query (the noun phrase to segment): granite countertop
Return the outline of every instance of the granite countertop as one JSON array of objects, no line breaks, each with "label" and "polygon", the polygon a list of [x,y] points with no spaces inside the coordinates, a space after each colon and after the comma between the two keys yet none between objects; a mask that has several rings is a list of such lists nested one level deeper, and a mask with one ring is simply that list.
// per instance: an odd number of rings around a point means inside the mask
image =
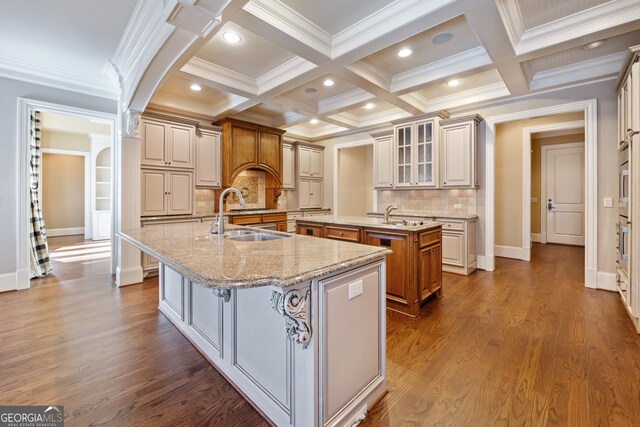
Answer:
[{"label": "granite countertop", "polygon": [[[225,211],[223,216],[236,216],[258,214],[280,213],[301,212],[310,212],[331,210],[327,208],[297,209],[291,208],[293,209],[268,209],[248,211]],[[173,220],[187,220],[191,219],[214,218],[218,216],[218,212],[214,212],[210,213],[206,213],[186,215],[173,215],[149,217],[141,217],[141,222],[149,222]]]},{"label": "granite countertop", "polygon": [[[459,219],[475,219],[479,216],[475,214],[469,214],[459,213],[459,214],[447,212],[423,211],[392,211],[389,217],[405,217],[428,218],[436,218]],[[367,212],[367,216],[368,215],[384,216],[384,212]]]},{"label": "granite countertop", "polygon": [[[379,259],[392,251],[383,248],[327,239],[258,230],[270,234],[290,236],[282,239],[257,242],[234,241],[224,237],[209,233],[207,224],[199,223],[178,223],[128,230],[118,233],[121,238],[157,259],[191,280],[206,286],[225,288],[235,287],[239,288],[275,285],[285,287],[307,281],[349,267]],[[252,228],[229,225],[226,230]]]},{"label": "granite countertop", "polygon": [[376,218],[365,216],[355,216],[329,215],[328,216],[318,217],[303,217],[301,221],[308,222],[313,222],[326,224],[347,225],[366,227],[374,227],[380,229],[384,229],[399,230],[413,232],[418,232],[430,229],[441,227],[441,223],[431,221],[425,222],[421,225],[414,226],[399,224],[384,224],[382,218]]}]

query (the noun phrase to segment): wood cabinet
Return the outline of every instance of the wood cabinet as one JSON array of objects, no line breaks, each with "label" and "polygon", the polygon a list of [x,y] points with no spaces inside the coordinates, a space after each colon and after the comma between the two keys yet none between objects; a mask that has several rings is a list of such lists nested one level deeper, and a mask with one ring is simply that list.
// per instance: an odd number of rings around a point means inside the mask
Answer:
[{"label": "wood cabinet", "polygon": [[297,234],[315,237],[322,238],[324,237],[324,226],[320,224],[310,223],[301,223],[298,221],[296,225]]},{"label": "wood cabinet", "polygon": [[370,135],[374,138],[374,149],[373,153],[374,163],[374,187],[379,188],[392,188],[394,184],[394,169],[393,164],[394,160],[393,131],[387,131],[385,132],[375,133]]},{"label": "wood cabinet", "polygon": [[445,188],[456,187],[467,187],[476,188],[478,183],[477,147],[478,135],[478,127],[483,118],[477,115],[454,118],[440,121],[441,131],[441,150],[440,155],[441,187]]},{"label": "wood cabinet", "polygon": [[324,153],[322,149],[306,145],[302,145],[298,144],[298,177],[316,178],[318,179],[323,178],[323,163]]},{"label": "wood cabinet", "polygon": [[330,225],[326,225],[324,237],[330,239],[348,241],[357,243],[361,242],[361,238],[360,234],[361,230],[357,227],[340,226]]},{"label": "wood cabinet", "polygon": [[275,230],[280,231],[287,232],[287,213],[281,212],[276,213],[259,214],[237,215],[229,215],[229,223],[237,225],[254,225],[275,224]]},{"label": "wood cabinet", "polygon": [[219,188],[221,185],[221,163],[220,154],[221,144],[220,140],[221,130],[217,129],[201,129],[196,139],[196,187],[202,187]]},{"label": "wood cabinet", "polygon": [[193,210],[193,173],[186,171],[174,171],[147,169],[141,169],[141,216],[149,216],[187,214],[192,214]]},{"label": "wood cabinet", "polygon": [[419,250],[418,260],[419,266],[419,279],[420,283],[421,299],[424,299],[433,293],[438,292],[440,297],[442,286],[442,267],[441,244],[436,244]]},{"label": "wood cabinet", "polygon": [[141,165],[193,169],[194,165],[194,150],[195,126],[185,124],[173,123],[150,118],[143,118],[141,128]]},{"label": "wood cabinet", "polygon": [[293,144],[289,143],[283,143],[283,189],[287,190],[291,190],[295,189],[295,152]]}]

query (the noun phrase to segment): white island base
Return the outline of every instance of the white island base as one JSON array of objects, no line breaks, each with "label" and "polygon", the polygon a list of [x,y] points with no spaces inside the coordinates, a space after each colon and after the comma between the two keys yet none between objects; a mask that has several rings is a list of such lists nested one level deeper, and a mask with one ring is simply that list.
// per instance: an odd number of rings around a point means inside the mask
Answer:
[{"label": "white island base", "polygon": [[244,288],[211,288],[194,283],[164,264],[160,264],[160,309],[194,345],[248,400],[271,423],[278,426],[351,426],[364,419],[369,408],[386,393],[385,372],[385,308],[384,257],[379,261],[342,270],[291,287],[267,286]]}]

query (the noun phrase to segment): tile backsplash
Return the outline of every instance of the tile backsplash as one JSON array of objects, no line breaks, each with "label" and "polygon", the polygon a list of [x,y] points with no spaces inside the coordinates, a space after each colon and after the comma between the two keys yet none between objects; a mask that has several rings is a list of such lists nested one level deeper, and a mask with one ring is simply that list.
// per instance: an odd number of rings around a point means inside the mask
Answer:
[{"label": "tile backsplash", "polygon": [[213,189],[207,189],[195,188],[195,214],[209,214],[214,212],[215,204],[215,193]]},{"label": "tile backsplash", "polygon": [[[453,189],[419,190],[415,189],[413,190],[378,190],[378,211],[383,211],[388,205],[396,203],[399,211],[417,211],[468,214],[476,214],[476,189]],[[454,209],[455,204],[461,205],[461,209]]]}]

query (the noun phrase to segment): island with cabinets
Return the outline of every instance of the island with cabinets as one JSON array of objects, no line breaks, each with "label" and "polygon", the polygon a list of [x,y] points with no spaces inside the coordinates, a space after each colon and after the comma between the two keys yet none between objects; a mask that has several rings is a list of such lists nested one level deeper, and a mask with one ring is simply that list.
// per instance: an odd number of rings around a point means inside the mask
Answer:
[{"label": "island with cabinets", "polygon": [[411,316],[417,316],[421,306],[431,295],[442,296],[442,253],[441,249],[442,233],[442,223],[419,220],[392,220],[386,221],[382,218],[334,215],[314,218],[305,218],[297,220],[297,233],[332,240],[360,243],[389,249],[393,252],[387,255],[386,286],[387,308]]},{"label": "island with cabinets", "polygon": [[120,232],[119,236],[159,261],[159,309],[269,422],[278,426],[341,426],[357,424],[386,392],[385,369],[385,257],[390,251],[387,247],[370,246],[335,240],[320,239],[268,230],[230,225],[224,235],[210,234],[207,223],[186,223],[162,224]]}]

